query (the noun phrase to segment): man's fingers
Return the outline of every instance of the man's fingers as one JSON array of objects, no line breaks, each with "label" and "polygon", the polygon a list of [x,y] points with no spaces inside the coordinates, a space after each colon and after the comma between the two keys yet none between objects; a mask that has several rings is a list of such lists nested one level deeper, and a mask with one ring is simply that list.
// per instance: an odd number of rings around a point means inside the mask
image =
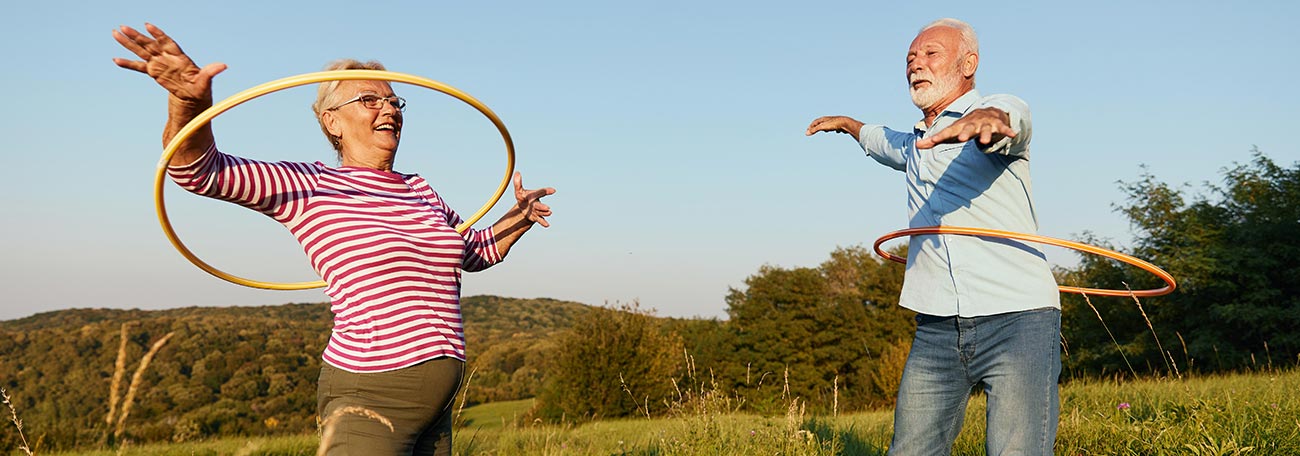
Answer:
[{"label": "man's fingers", "polygon": [[973,136],[979,133],[979,129],[975,129],[972,131],[971,127],[968,126],[963,129],[957,134],[957,142],[962,143],[969,142]]},{"label": "man's fingers", "polygon": [[818,131],[818,127],[828,119],[828,117],[824,116],[816,119],[811,122],[806,130],[806,134],[810,135]]},{"label": "man's fingers", "polygon": [[812,122],[806,130],[806,136],[810,136],[816,133],[826,131],[843,131],[843,126],[841,122],[835,122],[840,116],[824,116],[816,119]]},{"label": "man's fingers", "polygon": [[999,125],[999,129],[1001,134],[1005,136],[1015,138],[1016,134],[1013,128],[1008,125]]},{"label": "man's fingers", "polygon": [[953,137],[953,133],[951,128],[947,128],[932,135],[929,135],[917,141],[915,145],[918,149],[928,149]]}]

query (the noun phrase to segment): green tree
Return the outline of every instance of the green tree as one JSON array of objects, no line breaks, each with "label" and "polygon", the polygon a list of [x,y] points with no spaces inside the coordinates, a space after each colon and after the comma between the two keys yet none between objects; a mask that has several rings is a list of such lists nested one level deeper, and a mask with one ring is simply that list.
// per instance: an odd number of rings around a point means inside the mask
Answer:
[{"label": "green tree", "polygon": [[[1300,230],[1300,164],[1284,169],[1255,149],[1251,162],[1225,168],[1221,186],[1207,186],[1207,196],[1197,196],[1189,203],[1182,190],[1174,189],[1147,172],[1137,182],[1123,184],[1129,201],[1118,209],[1131,220],[1136,235],[1131,253],[1163,267],[1178,279],[1179,289],[1172,295],[1141,300],[1141,309],[1130,299],[1092,299],[1092,309],[1079,297],[1067,296],[1063,330],[1072,347],[1068,370],[1087,375],[1118,369],[1117,352],[1095,315],[1099,312],[1135,371],[1163,371],[1168,363],[1180,363],[1183,370],[1233,370],[1269,362],[1269,358],[1293,360],[1300,351],[1300,334],[1293,330],[1300,321],[1300,248],[1294,238]],[[1064,278],[1098,288],[1149,288],[1162,286],[1159,279],[1146,272],[1098,258],[1086,257],[1079,267],[1061,274]],[[1162,354],[1145,319],[1149,319],[1165,350]]]},{"label": "green tree", "polygon": [[883,263],[862,247],[838,248],[827,261],[815,268],[781,268],[763,265],[758,273],[746,279],[744,290],[732,289],[727,297],[730,330],[735,334],[735,354],[727,372],[733,387],[746,392],[749,402],[761,411],[774,412],[785,406],[785,401],[798,397],[818,408],[827,409],[838,405],[843,411],[888,401],[872,383],[870,374],[886,349],[909,333],[912,314],[897,307],[897,296],[901,286],[902,267]]},{"label": "green tree", "polygon": [[539,399],[539,415],[549,419],[582,420],[586,419],[661,414],[666,410],[665,399],[670,398],[683,351],[681,337],[666,330],[660,320],[634,303],[613,308],[605,307],[593,308],[576,320],[572,328],[560,335],[553,361],[548,367],[547,380]]}]

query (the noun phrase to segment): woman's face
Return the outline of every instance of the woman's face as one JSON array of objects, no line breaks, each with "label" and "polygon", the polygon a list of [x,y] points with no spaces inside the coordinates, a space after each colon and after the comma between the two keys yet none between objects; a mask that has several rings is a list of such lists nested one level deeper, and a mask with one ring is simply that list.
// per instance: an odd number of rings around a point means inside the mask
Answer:
[{"label": "woman's face", "polygon": [[[341,152],[345,160],[349,157],[372,156],[376,154],[395,154],[399,144],[403,120],[402,110],[395,106],[397,99],[389,83],[385,81],[342,81],[335,91],[344,103],[329,110],[324,120],[330,133],[340,138]],[[358,98],[367,95],[386,99],[376,108],[369,108]]]}]

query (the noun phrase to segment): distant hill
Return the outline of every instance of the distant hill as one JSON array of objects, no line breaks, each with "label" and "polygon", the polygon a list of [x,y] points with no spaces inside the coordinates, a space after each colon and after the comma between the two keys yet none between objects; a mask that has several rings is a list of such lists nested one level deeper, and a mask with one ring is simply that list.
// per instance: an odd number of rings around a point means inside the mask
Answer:
[{"label": "distant hill", "polygon": [[[41,440],[43,451],[100,443],[112,429],[105,421],[123,324],[129,322],[122,395],[150,345],[170,333],[175,333],[142,374],[136,397],[126,422],[126,436],[136,441],[182,441],[203,436],[307,432],[315,429],[315,392],[322,351],[333,322],[326,303],[254,307],[196,307],[162,310],[75,309],[43,313],[16,320],[0,321],[0,385],[11,395],[30,441]],[[545,353],[555,336],[589,308],[584,304],[547,299],[519,299],[475,295],[462,300],[472,377],[467,392],[470,403],[533,397],[540,386]],[[17,436],[11,425],[0,430],[0,448],[15,448]]]}]

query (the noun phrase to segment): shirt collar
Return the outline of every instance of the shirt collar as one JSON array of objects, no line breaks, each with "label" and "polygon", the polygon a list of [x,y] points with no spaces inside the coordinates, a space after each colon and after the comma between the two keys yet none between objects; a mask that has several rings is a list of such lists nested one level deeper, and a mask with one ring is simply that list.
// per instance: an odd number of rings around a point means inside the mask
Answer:
[{"label": "shirt collar", "polygon": [[[951,103],[942,111],[936,119],[935,124],[937,125],[942,118],[951,116],[952,117],[959,118],[965,114],[980,98],[979,92],[973,88]],[[929,127],[925,125],[924,119],[920,119],[914,126],[914,132],[918,134],[928,131]]]}]

